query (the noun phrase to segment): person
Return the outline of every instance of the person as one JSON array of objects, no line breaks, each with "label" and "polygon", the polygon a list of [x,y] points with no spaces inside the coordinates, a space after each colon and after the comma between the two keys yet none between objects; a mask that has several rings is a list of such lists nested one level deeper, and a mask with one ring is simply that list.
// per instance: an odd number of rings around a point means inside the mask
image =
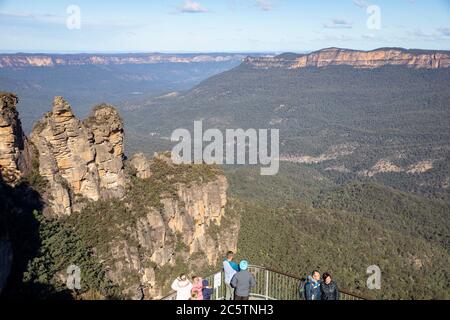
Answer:
[{"label": "person", "polygon": [[197,300],[203,300],[203,291],[202,293],[203,287],[203,282],[202,278],[195,276],[192,279],[193,284],[191,292],[196,294],[197,298]]},{"label": "person", "polygon": [[249,300],[250,292],[252,288],[256,286],[256,282],[254,277],[248,270],[248,262],[244,260],[240,264],[240,271],[235,274],[231,281],[231,286],[235,289],[234,300]]},{"label": "person", "polygon": [[181,274],[177,279],[175,279],[171,286],[172,289],[177,292],[176,300],[190,300],[191,296],[192,284],[189,280],[185,274]]},{"label": "person", "polygon": [[307,282],[306,282],[304,290],[305,294],[305,299],[309,301],[320,300],[321,300],[321,283],[320,279],[321,277],[320,273],[316,270],[312,272],[311,276],[308,276]]},{"label": "person", "polygon": [[223,267],[225,276],[224,279],[226,289],[225,300],[232,300],[234,295],[234,290],[230,284],[232,279],[237,272],[239,272],[239,266],[233,261],[234,257],[234,253],[231,251],[229,251],[226,256],[226,258],[223,262]]},{"label": "person", "polygon": [[202,292],[203,296],[203,300],[212,300],[213,291],[214,291],[212,287],[210,287],[209,282],[210,281],[206,280],[207,279],[203,280],[203,288]]},{"label": "person", "polygon": [[323,277],[322,276],[323,281],[321,285],[321,300],[339,300],[339,292],[337,284],[334,282],[330,273],[326,272],[325,274],[324,272]]}]

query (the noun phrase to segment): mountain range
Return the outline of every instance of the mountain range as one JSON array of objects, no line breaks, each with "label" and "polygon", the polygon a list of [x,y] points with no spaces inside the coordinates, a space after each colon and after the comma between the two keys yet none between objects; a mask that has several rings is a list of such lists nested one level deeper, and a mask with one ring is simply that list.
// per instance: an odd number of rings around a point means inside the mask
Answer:
[{"label": "mountain range", "polygon": [[0,54],[0,86],[4,91],[14,92],[20,96],[21,102],[18,107],[22,114],[22,121],[25,132],[30,132],[35,121],[43,115],[46,111],[48,103],[55,95],[64,96],[72,102],[74,111],[82,117],[88,116],[92,106],[101,102],[118,103],[140,96],[150,97],[172,90],[186,90],[211,76],[230,69],[240,64],[246,55],[241,54],[92,54],[74,54],[66,55],[17,53],[19,54]]},{"label": "mountain range", "polygon": [[[48,112],[34,119],[30,135],[23,129],[16,107],[22,103],[21,95],[1,93],[0,126],[1,206],[0,268],[11,273],[9,280],[0,277],[0,287],[6,296],[59,297],[69,294],[64,288],[64,270],[67,262],[78,263],[89,271],[81,298],[157,298],[167,292],[170,280],[182,272],[212,273],[220,267],[221,254],[230,249],[237,250],[237,258],[284,272],[305,275],[314,269],[331,271],[341,287],[371,299],[448,299],[450,226],[448,216],[450,209],[450,90],[449,52],[392,48],[364,51],[330,48],[308,54],[288,53],[272,57],[248,57],[241,63],[218,67],[217,62],[207,62],[202,80],[190,81],[193,63],[127,64],[37,67],[24,67],[21,73],[5,67],[9,80],[14,74],[19,87],[30,97],[24,100],[28,108],[33,108],[34,91],[27,92],[20,82],[27,81],[27,69],[38,79],[59,72],[61,79],[71,78],[69,86],[48,80],[44,95],[72,89],[74,96],[86,92],[87,100],[97,99],[90,114],[81,120],[65,98],[55,97],[51,109],[37,101],[35,110]],[[195,120],[202,120],[204,128],[280,129],[281,170],[276,176],[260,176],[258,166],[236,166],[174,165],[166,153],[172,146],[169,136],[177,128],[192,130]],[[133,98],[122,94],[136,88],[137,83],[108,78],[116,70],[147,74],[149,66],[155,67],[170,80],[158,89]],[[378,265],[382,271],[382,290],[369,290],[366,286],[367,266]],[[188,67],[177,79],[187,82],[182,91],[172,85],[170,71],[180,65]],[[116,108],[100,101],[109,97],[124,100]],[[105,81],[105,92],[93,86],[96,80]],[[110,96],[112,83],[123,88]]]}]

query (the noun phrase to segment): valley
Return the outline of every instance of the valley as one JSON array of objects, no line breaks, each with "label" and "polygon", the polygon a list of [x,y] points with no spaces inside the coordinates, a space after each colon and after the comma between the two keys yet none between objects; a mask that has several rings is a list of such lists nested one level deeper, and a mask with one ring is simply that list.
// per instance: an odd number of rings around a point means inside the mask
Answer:
[{"label": "valley", "polygon": [[[235,60],[179,63],[159,64],[114,60],[83,59],[57,66],[23,66],[23,60],[2,69],[0,86],[20,94],[3,93],[0,128],[1,204],[0,253],[15,252],[8,286],[0,279],[6,296],[76,299],[157,299],[169,291],[170,280],[184,271],[207,275],[218,270],[224,253],[232,248],[240,259],[302,277],[314,269],[331,271],[341,287],[355,294],[374,299],[449,299],[450,226],[448,216],[450,212],[450,83],[449,52],[384,48],[368,52],[331,48],[308,54],[284,54],[272,57],[247,57],[241,64]],[[175,165],[167,153],[174,146],[169,137],[175,129],[193,127],[194,121],[202,121],[204,129],[280,129],[280,172],[273,176],[261,176],[260,166]],[[64,288],[64,265],[78,262],[87,272],[83,291],[75,295]],[[382,269],[383,289],[374,291],[366,287],[366,269],[373,264]],[[8,259],[0,259],[0,267],[6,271]],[[52,97],[68,91],[68,97]],[[38,78],[43,87],[34,89]],[[97,65],[86,65],[86,61],[97,61]]]}]

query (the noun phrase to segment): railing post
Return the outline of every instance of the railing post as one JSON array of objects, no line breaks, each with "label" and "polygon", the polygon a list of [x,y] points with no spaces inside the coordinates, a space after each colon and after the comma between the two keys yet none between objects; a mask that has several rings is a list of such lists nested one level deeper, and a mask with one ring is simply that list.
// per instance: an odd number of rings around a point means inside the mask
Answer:
[{"label": "railing post", "polygon": [[269,300],[269,270],[266,270],[265,273],[265,296],[266,300]]}]

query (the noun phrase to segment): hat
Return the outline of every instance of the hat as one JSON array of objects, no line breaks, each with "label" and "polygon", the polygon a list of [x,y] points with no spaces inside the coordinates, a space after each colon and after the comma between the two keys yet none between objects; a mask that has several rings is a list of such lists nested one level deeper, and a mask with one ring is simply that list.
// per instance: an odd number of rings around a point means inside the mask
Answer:
[{"label": "hat", "polygon": [[248,269],[248,262],[245,260],[244,260],[240,262],[240,269],[245,271],[246,270]]}]

